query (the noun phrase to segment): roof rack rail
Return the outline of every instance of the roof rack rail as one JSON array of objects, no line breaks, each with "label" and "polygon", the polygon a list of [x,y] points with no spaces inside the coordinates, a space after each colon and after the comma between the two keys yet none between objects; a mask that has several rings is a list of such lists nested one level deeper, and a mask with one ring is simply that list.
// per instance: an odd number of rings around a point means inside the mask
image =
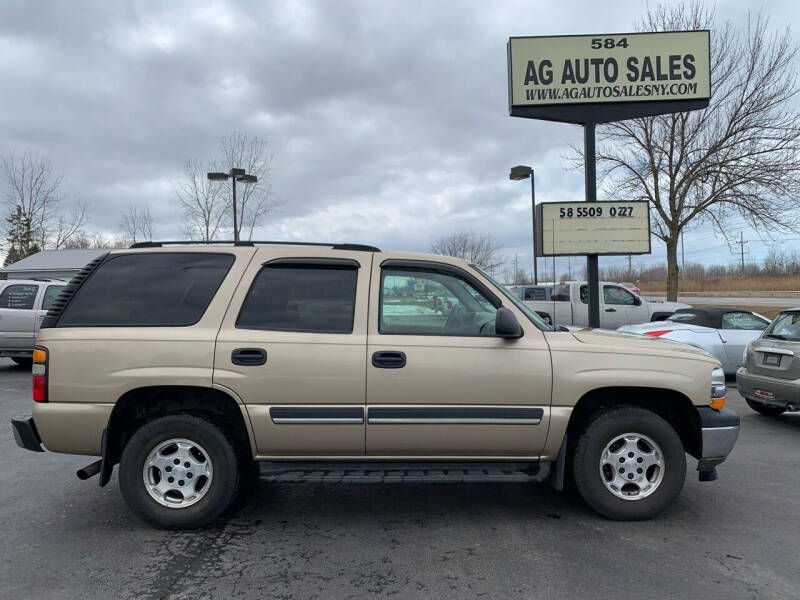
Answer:
[{"label": "roof rack rail", "polygon": [[280,245],[305,246],[328,247],[337,250],[364,251],[365,252],[381,252],[379,248],[369,245],[345,243],[327,243],[311,242],[289,241],[272,241],[250,240],[244,241],[222,240],[203,241],[193,240],[170,240],[166,241],[147,241],[134,243],[129,247],[132,249],[161,247],[167,245],[231,245],[241,247],[251,247],[257,245]]}]

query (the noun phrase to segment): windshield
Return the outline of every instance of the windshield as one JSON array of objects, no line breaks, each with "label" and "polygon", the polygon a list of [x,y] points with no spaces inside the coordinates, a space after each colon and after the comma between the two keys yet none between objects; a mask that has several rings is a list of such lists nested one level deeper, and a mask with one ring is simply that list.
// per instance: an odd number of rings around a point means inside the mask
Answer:
[{"label": "windshield", "polygon": [[534,312],[526,305],[509,291],[504,285],[500,283],[477,266],[470,265],[475,269],[481,273],[484,277],[494,284],[494,286],[520,310],[528,317],[530,321],[540,329],[547,331],[555,331],[554,327],[546,323],[543,318]]},{"label": "windshield", "polygon": [[764,331],[764,337],[786,340],[796,342],[800,342],[800,312],[790,312],[779,314],[769,327]]}]

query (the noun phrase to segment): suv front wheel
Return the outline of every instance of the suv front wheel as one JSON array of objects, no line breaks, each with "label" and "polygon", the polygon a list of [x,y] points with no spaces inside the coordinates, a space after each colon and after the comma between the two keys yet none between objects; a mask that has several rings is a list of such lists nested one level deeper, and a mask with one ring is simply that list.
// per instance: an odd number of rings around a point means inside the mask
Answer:
[{"label": "suv front wheel", "polygon": [[654,517],[671,504],[681,491],[685,478],[686,462],[682,440],[666,420],[651,411],[631,406],[623,406],[598,413],[586,426],[578,440],[573,457],[573,474],[577,489],[589,506],[604,516],[618,520],[642,520]]},{"label": "suv front wheel", "polygon": [[187,415],[173,415],[159,418],[144,425],[135,433],[124,449],[120,463],[119,478],[122,495],[134,513],[142,519],[160,528],[179,529],[199,527],[209,523],[221,515],[233,502],[238,488],[240,467],[236,452],[228,436],[217,426],[201,418]]}]

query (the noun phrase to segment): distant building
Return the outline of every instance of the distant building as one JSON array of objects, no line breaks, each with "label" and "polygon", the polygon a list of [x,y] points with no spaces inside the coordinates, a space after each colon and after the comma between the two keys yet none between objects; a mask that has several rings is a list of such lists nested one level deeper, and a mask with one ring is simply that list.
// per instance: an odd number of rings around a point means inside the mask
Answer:
[{"label": "distant building", "polygon": [[0,268],[0,276],[10,279],[28,279],[35,278],[56,279],[68,281],[75,275],[88,263],[97,257],[107,253],[108,249],[67,249],[65,250],[44,250],[5,267]]}]

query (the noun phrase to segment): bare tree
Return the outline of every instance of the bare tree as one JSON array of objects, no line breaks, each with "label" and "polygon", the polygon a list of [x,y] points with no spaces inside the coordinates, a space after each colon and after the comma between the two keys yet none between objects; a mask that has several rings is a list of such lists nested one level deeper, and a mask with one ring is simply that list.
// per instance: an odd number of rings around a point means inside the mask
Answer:
[{"label": "bare tree", "polygon": [[61,199],[58,192],[63,179],[61,175],[55,173],[49,158],[31,153],[16,154],[10,153],[2,159],[3,174],[7,185],[6,199],[7,205],[7,218],[13,218],[17,224],[24,223],[34,247],[40,249],[49,248],[61,248],[82,229],[87,219],[87,208],[85,202],[81,201],[68,213],[62,212]]},{"label": "bare tree", "polygon": [[667,296],[671,301],[677,298],[679,273],[677,255],[680,232],[689,224],[709,223],[727,238],[726,221],[736,214],[751,226],[759,226],[766,233],[796,228],[797,221],[788,210],[796,208],[800,193],[800,116],[788,103],[798,93],[798,80],[793,65],[797,52],[787,29],[781,33],[768,33],[768,20],[762,16],[749,20],[746,31],[737,31],[729,24],[713,28],[714,14],[697,1],[668,7],[659,6],[649,11],[638,27],[645,32],[711,28],[711,86],[713,95],[707,109],[617,122],[604,125],[599,131],[597,156],[603,188],[609,198],[631,200],[648,200],[653,208],[652,233],[666,244],[668,268]]},{"label": "bare tree", "polygon": [[448,236],[439,239],[432,243],[430,249],[432,253],[461,258],[486,270],[493,270],[499,267],[503,262],[498,253],[500,246],[494,238],[490,235],[479,234],[473,231],[465,231],[461,232],[455,232]]},{"label": "bare tree", "polygon": [[86,232],[81,231],[70,239],[63,247],[67,249],[92,249],[115,248],[124,248],[130,245],[129,241],[120,236],[113,236],[102,233],[87,234]]},{"label": "bare tree", "polygon": [[[221,157],[218,162],[223,168],[221,170],[227,171],[233,168],[244,168],[248,174],[255,175],[258,179],[257,183],[245,184],[237,187],[238,238],[245,234],[246,239],[251,239],[255,227],[259,226],[268,212],[276,208],[277,204],[272,194],[271,175],[272,156],[268,154],[267,144],[264,139],[241,133],[234,133],[220,140]],[[228,204],[229,212],[232,207],[232,195],[225,194],[224,197]]]},{"label": "bare tree", "polygon": [[81,200],[72,210],[68,215],[58,214],[54,220],[54,225],[52,233],[52,248],[57,249],[66,248],[76,236],[85,235],[83,228],[87,221],[87,213],[88,209],[85,201]]},{"label": "bare tree", "polygon": [[191,159],[186,162],[182,176],[173,183],[173,191],[182,210],[183,224],[184,233],[192,239],[198,239],[204,241],[210,241],[215,239],[220,229],[224,225],[230,202],[227,189],[218,182],[212,182],[207,179],[207,172],[217,170],[213,164],[205,165],[195,159]]},{"label": "bare tree", "polygon": [[123,239],[132,244],[133,243],[152,240],[153,234],[153,221],[149,205],[142,206],[132,205],[127,208],[122,214],[118,224],[122,232]]}]

